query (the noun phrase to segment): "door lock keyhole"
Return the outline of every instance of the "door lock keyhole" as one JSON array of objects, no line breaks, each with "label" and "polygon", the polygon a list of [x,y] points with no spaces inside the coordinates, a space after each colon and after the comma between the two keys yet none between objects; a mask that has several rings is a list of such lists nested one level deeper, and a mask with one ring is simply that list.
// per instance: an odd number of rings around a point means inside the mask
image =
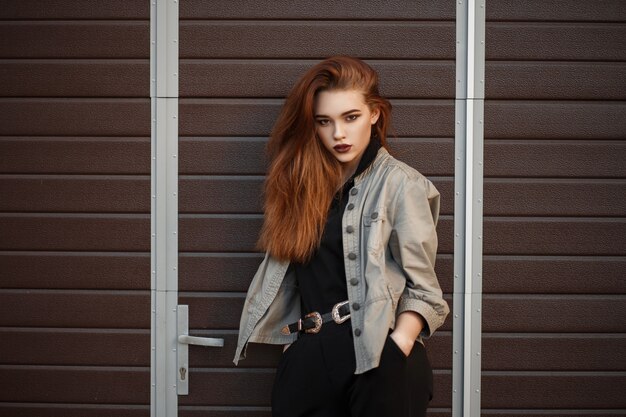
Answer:
[{"label": "door lock keyhole", "polygon": [[185,367],[181,367],[179,371],[180,373],[180,378],[181,380],[185,380],[186,374],[187,371]]}]

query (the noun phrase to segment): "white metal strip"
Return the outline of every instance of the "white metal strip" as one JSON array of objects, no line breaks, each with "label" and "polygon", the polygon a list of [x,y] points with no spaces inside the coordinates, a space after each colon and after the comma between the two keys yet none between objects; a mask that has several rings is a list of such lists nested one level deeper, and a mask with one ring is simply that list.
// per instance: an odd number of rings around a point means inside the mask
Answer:
[{"label": "white metal strip", "polygon": [[455,117],[455,236],[453,347],[453,417],[480,416],[481,338],[482,266],[483,191],[483,122],[484,100],[484,49],[485,1],[463,0],[457,2],[457,95]]},{"label": "white metal strip", "polygon": [[151,99],[151,284],[151,417],[177,417],[178,400],[176,392],[176,360],[177,332],[176,313],[178,294],[178,86],[178,0],[151,0],[150,92]]},{"label": "white metal strip", "polygon": [[464,297],[465,289],[464,281],[465,255],[465,242],[464,238],[466,217],[465,216],[465,153],[465,146],[464,135],[466,110],[465,112],[466,101],[462,99],[457,99],[455,105],[455,191],[454,214],[454,282],[453,311],[453,403],[453,416],[458,417],[462,416],[463,406],[463,393],[464,379],[463,365],[465,361],[464,356],[464,320],[465,314],[464,309],[465,301]]}]

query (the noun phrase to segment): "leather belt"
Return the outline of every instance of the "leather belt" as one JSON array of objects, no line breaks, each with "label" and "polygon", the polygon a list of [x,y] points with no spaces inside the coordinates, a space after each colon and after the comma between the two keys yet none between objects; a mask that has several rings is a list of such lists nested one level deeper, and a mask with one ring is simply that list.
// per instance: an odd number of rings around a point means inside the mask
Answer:
[{"label": "leather belt", "polygon": [[350,313],[349,300],[335,304],[330,313],[321,314],[317,312],[312,312],[304,316],[304,319],[300,319],[296,322],[285,326],[281,329],[281,333],[287,335],[297,332],[302,331],[306,333],[319,333],[323,323],[326,323],[332,320],[339,325],[350,318]]}]

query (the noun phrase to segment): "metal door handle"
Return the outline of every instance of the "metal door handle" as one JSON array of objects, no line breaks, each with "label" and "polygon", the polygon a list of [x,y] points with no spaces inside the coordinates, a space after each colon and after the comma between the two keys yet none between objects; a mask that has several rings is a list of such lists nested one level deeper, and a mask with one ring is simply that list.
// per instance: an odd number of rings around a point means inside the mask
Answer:
[{"label": "metal door handle", "polygon": [[210,338],[191,336],[188,333],[188,318],[189,314],[188,305],[178,305],[177,312],[177,323],[178,327],[177,346],[177,380],[176,387],[178,395],[188,395],[189,391],[189,384],[188,345],[194,345],[213,347],[224,347],[224,338]]},{"label": "metal door handle", "polygon": [[200,346],[217,347],[224,347],[224,339],[220,338],[212,338],[198,337],[186,335],[179,335],[178,340],[179,344],[196,345]]}]

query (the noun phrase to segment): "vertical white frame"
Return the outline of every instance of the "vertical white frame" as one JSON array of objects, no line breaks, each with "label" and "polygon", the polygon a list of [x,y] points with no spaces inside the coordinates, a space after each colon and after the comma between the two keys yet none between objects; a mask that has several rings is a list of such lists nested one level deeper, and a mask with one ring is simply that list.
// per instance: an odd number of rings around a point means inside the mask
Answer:
[{"label": "vertical white frame", "polygon": [[483,196],[484,98],[485,28],[485,0],[458,0],[456,23],[456,90],[455,113],[455,204],[454,247],[454,294],[453,317],[453,417],[480,416],[481,384],[481,361],[482,273]]},{"label": "vertical white frame", "polygon": [[151,407],[151,417],[176,417],[178,411],[176,356],[177,339],[178,257],[178,34],[179,5],[177,0],[152,0],[150,6],[150,84],[151,106]]}]

